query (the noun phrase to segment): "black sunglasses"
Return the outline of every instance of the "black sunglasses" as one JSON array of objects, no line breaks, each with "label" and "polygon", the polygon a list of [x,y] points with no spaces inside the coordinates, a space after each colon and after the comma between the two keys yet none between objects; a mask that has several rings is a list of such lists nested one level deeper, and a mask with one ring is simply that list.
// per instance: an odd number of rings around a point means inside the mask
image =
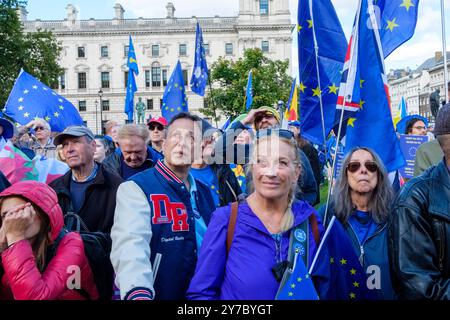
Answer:
[{"label": "black sunglasses", "polygon": [[156,129],[160,131],[164,130],[164,127],[161,125],[150,124],[149,126],[149,130],[152,131]]},{"label": "black sunglasses", "polygon": [[363,165],[364,165],[366,169],[370,172],[374,173],[374,172],[378,171],[378,166],[375,162],[371,161],[365,161],[364,164],[363,163],[354,161],[356,162],[350,162],[347,166],[347,170],[353,173],[359,170],[362,164]]},{"label": "black sunglasses", "polygon": [[35,131],[42,130],[43,130],[44,132],[45,128],[41,126],[37,126],[36,128],[35,126]]},{"label": "black sunglasses", "polygon": [[275,135],[276,135],[282,138],[288,139],[292,139],[294,138],[294,134],[289,130],[285,129],[265,129],[257,131],[256,136],[257,139],[268,136]]}]

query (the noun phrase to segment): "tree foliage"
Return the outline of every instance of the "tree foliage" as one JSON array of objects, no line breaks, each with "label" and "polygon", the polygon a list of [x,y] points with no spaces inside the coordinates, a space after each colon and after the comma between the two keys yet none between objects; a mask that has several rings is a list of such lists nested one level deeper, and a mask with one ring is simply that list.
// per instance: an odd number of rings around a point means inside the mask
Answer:
[{"label": "tree foliage", "polygon": [[62,70],[58,64],[58,59],[62,49],[59,43],[51,32],[38,30],[37,32],[29,33],[24,33],[23,28],[16,12],[18,8],[26,5],[26,1],[14,0],[0,0],[0,103],[0,110],[5,104],[16,79],[21,69],[31,74],[47,85],[54,86],[58,81],[58,77],[62,74]]},{"label": "tree foliage", "polygon": [[212,65],[210,75],[213,86],[212,92],[208,90],[206,98],[206,107],[201,109],[202,113],[213,118],[215,120],[219,120],[220,116],[234,117],[245,112],[245,95],[249,71],[252,70],[253,95],[252,108],[257,108],[263,106],[275,106],[279,100],[288,101],[292,79],[287,73],[289,65],[289,60],[282,61],[278,60],[274,61],[266,57],[260,49],[249,49],[244,52],[244,57],[234,62],[222,57]]}]

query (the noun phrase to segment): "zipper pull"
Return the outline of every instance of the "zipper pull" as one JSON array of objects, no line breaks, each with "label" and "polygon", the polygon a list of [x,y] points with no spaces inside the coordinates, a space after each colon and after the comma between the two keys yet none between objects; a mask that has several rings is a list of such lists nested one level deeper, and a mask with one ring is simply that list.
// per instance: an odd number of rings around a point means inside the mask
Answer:
[{"label": "zipper pull", "polygon": [[362,245],[360,247],[360,251],[361,253],[359,259],[359,263],[360,261],[361,266],[363,266],[364,256],[364,249]]}]

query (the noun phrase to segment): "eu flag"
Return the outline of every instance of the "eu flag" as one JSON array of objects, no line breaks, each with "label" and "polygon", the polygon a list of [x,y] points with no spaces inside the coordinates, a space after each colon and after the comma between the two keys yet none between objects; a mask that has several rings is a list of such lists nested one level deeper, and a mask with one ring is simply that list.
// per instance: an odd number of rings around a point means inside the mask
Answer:
[{"label": "eu flag", "polygon": [[[330,0],[315,1],[299,0],[298,9],[298,24],[297,28],[298,40],[300,107],[301,127],[302,135],[311,142],[321,145],[325,144],[322,122],[322,114],[320,106],[320,99],[322,100],[325,131],[325,138],[333,126],[339,87],[347,46],[347,41],[334,8]],[[318,54],[316,61],[315,38],[317,42]]]},{"label": "eu flag", "polygon": [[53,132],[61,132],[67,127],[73,125],[85,125],[77,109],[70,102],[36,79],[25,71],[21,70],[7,101],[3,113],[21,125],[25,125],[36,118],[40,118],[45,119],[50,125]]},{"label": "eu flag", "polygon": [[196,36],[196,47],[195,56],[194,67],[190,84],[191,86],[191,90],[200,96],[204,96],[205,90],[207,84],[208,76],[208,69],[206,59],[205,50],[203,46],[203,38],[202,31],[198,22],[197,21]]},{"label": "eu flag", "polygon": [[356,39],[355,44],[357,53],[350,64],[354,65],[358,70],[352,86],[359,87],[360,94],[359,109],[352,118],[348,118],[345,148],[346,152],[356,146],[372,148],[380,156],[389,173],[406,165],[394,128],[390,107],[387,79],[384,68],[384,59],[382,53],[379,30],[372,0],[362,0],[355,22],[354,33],[351,39]]},{"label": "eu flag", "polygon": [[375,7],[375,14],[380,17],[379,28],[380,37],[384,55],[384,58],[388,57],[396,48],[408,40],[413,36],[415,30],[417,19],[419,0],[372,0]]},{"label": "eu flag", "polygon": [[129,47],[127,65],[129,69],[127,83],[127,88],[125,104],[125,108],[124,112],[127,114],[129,122],[133,120],[134,106],[134,94],[137,90],[137,87],[135,79],[135,75],[139,75],[139,71],[137,63],[136,56],[131,36],[129,38]]},{"label": "eu flag", "polygon": [[163,117],[170,121],[172,117],[181,112],[188,112],[188,106],[186,94],[184,84],[184,80],[181,67],[180,61],[178,61],[176,66],[170,78],[166,88],[163,95],[162,114]]},{"label": "eu flag", "polygon": [[246,99],[246,110],[248,111],[251,107],[253,100],[253,96],[252,77],[252,70],[250,70],[247,83],[246,94],[245,101]]},{"label": "eu flag", "polygon": [[333,218],[331,221],[322,241],[323,245],[321,250],[317,252],[317,262],[311,273],[321,300],[372,300],[376,298],[376,292],[367,288],[367,276],[353,248],[349,238],[342,225],[337,219]]},{"label": "eu flag", "polygon": [[289,275],[286,281],[282,287],[277,294],[276,300],[318,300],[319,298],[315,288],[311,277],[307,271],[301,255],[296,253],[294,258],[295,262],[293,268],[287,270]]}]

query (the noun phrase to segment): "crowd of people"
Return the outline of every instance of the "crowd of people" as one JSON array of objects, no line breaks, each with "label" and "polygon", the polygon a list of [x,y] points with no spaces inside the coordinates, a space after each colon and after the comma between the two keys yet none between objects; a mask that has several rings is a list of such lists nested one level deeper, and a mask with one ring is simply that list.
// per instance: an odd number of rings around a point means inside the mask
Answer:
[{"label": "crowd of people", "polygon": [[[417,152],[415,177],[398,189],[376,152],[362,146],[349,151],[344,159],[329,202],[319,196],[323,180],[329,180],[318,148],[303,138],[299,121],[290,122],[287,129],[281,128],[282,118],[277,110],[271,107],[253,109],[235,119],[226,130],[213,127],[208,121],[190,113],[179,113],[169,121],[161,117],[153,117],[144,125],[107,122],[104,135],[94,135],[88,127],[72,126],[59,133],[52,133],[50,125],[44,119],[36,119],[18,129],[6,119],[0,119],[0,150],[8,140],[30,158],[40,155],[66,163],[70,170],[49,184],[33,181],[10,182],[0,170],[0,299],[30,300],[103,299],[146,300],[272,300],[276,298],[287,272],[294,267],[289,263],[293,252],[299,255],[307,270],[312,264],[332,217],[340,222],[363,271],[378,270],[378,284],[369,288],[379,300],[412,299],[450,299],[450,108],[450,103],[439,110],[432,135],[434,139],[422,145]],[[405,124],[404,134],[427,135],[427,123],[417,117]],[[320,298],[324,282],[313,271],[310,275]],[[89,237],[106,239],[101,258],[96,244],[88,241]]]}]

